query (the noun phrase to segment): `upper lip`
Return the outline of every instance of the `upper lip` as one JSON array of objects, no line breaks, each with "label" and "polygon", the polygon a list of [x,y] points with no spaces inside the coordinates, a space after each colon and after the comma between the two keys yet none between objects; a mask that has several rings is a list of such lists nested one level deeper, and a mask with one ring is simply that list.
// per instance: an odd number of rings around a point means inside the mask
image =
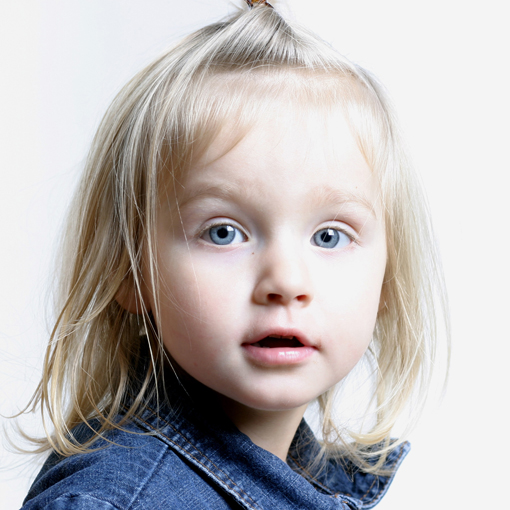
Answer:
[{"label": "upper lip", "polygon": [[276,327],[272,328],[268,328],[260,332],[243,343],[245,345],[250,345],[258,342],[264,339],[269,336],[273,335],[277,335],[281,337],[295,337],[303,346],[312,347],[316,347],[315,343],[305,335],[302,331],[295,328]]}]

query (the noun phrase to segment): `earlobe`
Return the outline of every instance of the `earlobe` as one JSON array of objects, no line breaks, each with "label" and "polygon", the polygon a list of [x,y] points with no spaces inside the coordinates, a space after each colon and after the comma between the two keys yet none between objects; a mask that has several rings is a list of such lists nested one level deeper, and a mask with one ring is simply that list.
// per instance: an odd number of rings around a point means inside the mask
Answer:
[{"label": "earlobe", "polygon": [[120,306],[130,313],[138,315],[141,315],[150,311],[150,306],[148,301],[146,298],[145,293],[142,288],[141,293],[137,291],[134,284],[131,279],[123,281],[115,297],[115,299]]}]

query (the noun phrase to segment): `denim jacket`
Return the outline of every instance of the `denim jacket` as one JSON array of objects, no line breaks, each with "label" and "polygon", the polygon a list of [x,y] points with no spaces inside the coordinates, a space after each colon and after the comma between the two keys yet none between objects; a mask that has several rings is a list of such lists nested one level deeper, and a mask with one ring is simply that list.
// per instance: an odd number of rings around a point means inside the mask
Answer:
[{"label": "denim jacket", "polygon": [[[370,475],[357,469],[348,461],[332,461],[318,474],[310,473],[306,466],[320,446],[305,421],[301,422],[288,454],[287,463],[256,445],[242,433],[217,408],[209,409],[188,395],[181,394],[169,404],[160,405],[158,409],[146,405],[143,411],[120,430],[110,430],[94,447],[94,451],[65,458],[51,454],[33,484],[24,502],[23,510],[48,509],[140,510],[145,509],[205,510],[247,509],[252,510],[358,510],[373,508],[386,492],[396,470],[409,450],[408,443],[400,444],[389,456],[385,465],[393,471],[388,477]],[[90,422],[74,429],[73,434],[77,441],[85,440],[98,423]]]}]

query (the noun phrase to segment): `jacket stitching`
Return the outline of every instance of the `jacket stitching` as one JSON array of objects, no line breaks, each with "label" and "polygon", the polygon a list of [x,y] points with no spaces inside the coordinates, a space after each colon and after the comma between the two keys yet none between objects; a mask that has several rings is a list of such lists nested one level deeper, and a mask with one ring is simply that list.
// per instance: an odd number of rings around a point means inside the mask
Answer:
[{"label": "jacket stitching", "polygon": [[[366,493],[359,499],[363,501],[367,496],[374,486],[376,482],[379,482],[379,477],[375,476],[373,481],[369,488],[368,488],[366,492]],[[374,501],[384,489],[386,486],[385,484],[374,497],[370,500],[368,501]]]},{"label": "jacket stitching", "polygon": [[[222,470],[209,458],[195,446],[179,431],[169,422],[159,417],[158,418],[170,427],[184,439],[191,447],[197,451],[204,457],[219,471],[224,474],[229,481],[243,494],[254,504],[252,504],[248,501],[245,502],[252,508],[256,509],[258,508],[256,504],[248,494],[241,488]],[[201,461],[189,452],[184,449],[177,443],[165,434],[140,417],[136,417],[141,421],[155,431],[161,434],[180,450],[183,451],[201,465],[215,478],[221,482],[223,481]],[[145,408],[155,414],[153,410],[147,407]]]}]

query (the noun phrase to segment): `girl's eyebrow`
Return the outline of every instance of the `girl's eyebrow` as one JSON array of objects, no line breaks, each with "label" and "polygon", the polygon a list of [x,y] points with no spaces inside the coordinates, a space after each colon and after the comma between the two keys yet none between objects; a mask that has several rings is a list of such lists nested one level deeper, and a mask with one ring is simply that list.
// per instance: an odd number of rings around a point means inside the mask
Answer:
[{"label": "girl's eyebrow", "polygon": [[228,200],[237,197],[241,196],[244,198],[248,198],[249,196],[255,194],[250,192],[250,188],[234,183],[226,183],[228,184],[216,185],[200,185],[189,191],[184,186],[184,190],[181,194],[182,198],[179,202],[179,207],[183,207],[193,201],[206,198],[216,198]]},{"label": "girl's eyebrow", "polygon": [[361,206],[367,210],[376,218],[377,218],[376,208],[372,202],[366,195],[360,192],[347,189],[341,189],[325,185],[312,188],[310,194],[315,203],[319,206],[324,206],[330,204],[342,205],[350,203]]},{"label": "girl's eyebrow", "polygon": [[[314,187],[307,193],[309,201],[313,203],[315,207],[323,207],[329,205],[341,205],[352,204],[361,206],[377,218],[376,210],[372,202],[362,193],[346,189],[341,189],[329,186],[322,185]],[[252,186],[235,183],[229,183],[220,186],[216,185],[199,186],[188,193],[184,190],[182,194],[182,198],[179,202],[179,207],[183,207],[189,203],[200,199],[209,198],[215,198],[227,200],[233,199],[246,201],[251,198],[257,198],[256,188]]]}]

